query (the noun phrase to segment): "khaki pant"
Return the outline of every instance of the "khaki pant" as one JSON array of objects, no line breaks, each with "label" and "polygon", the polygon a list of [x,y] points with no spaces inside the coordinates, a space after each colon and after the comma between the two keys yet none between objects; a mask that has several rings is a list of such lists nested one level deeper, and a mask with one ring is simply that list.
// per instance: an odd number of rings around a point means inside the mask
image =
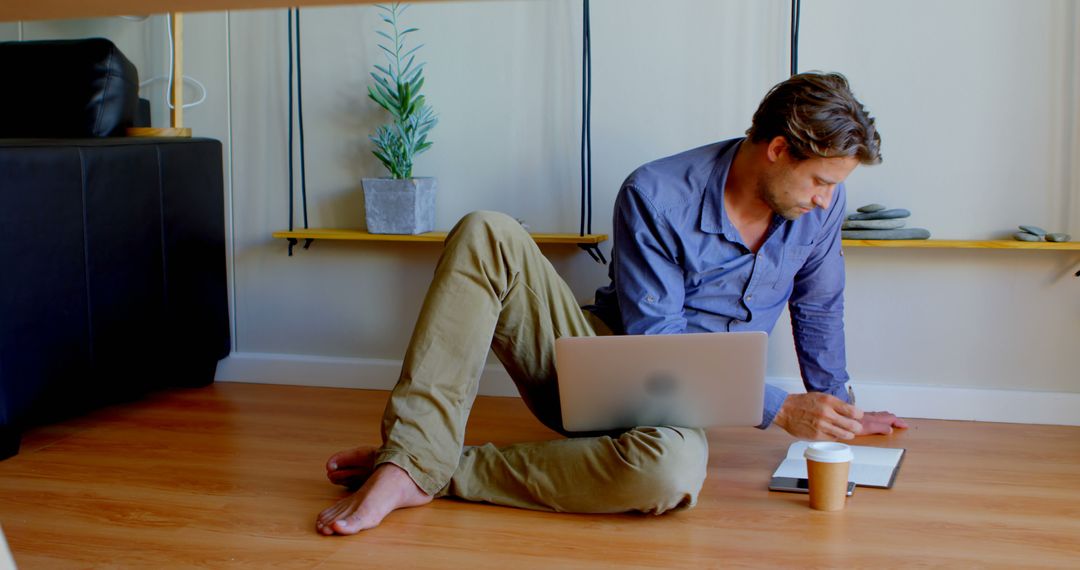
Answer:
[{"label": "khaki pant", "polygon": [[[384,413],[382,432],[384,444],[376,456],[375,464],[390,462],[404,469],[427,494],[540,510],[598,513],[637,511],[659,513],[681,506],[693,506],[705,478],[708,450],[703,430],[668,427],[640,427],[615,435],[576,437],[563,431],[554,362],[554,342],[557,337],[611,334],[606,325],[579,307],[570,290],[517,221],[501,213],[477,212],[464,217],[450,233],[408,347],[400,377]],[[490,346],[512,377],[526,405],[543,424],[571,438],[497,448],[491,444],[463,449],[465,427]]]}]

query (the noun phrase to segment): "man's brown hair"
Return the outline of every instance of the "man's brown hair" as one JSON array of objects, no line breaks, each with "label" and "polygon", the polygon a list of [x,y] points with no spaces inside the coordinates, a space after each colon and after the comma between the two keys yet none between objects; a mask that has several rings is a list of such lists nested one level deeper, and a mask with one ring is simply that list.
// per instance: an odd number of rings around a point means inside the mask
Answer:
[{"label": "man's brown hair", "polygon": [[753,117],[752,124],[747,134],[752,143],[767,142],[778,136],[784,137],[789,144],[789,151],[794,158],[802,160],[812,157],[855,157],[864,165],[879,164],[882,159],[880,152],[880,137],[875,127],[875,121],[851,92],[847,79],[839,73],[808,72],[795,75],[773,87],[763,99]]}]

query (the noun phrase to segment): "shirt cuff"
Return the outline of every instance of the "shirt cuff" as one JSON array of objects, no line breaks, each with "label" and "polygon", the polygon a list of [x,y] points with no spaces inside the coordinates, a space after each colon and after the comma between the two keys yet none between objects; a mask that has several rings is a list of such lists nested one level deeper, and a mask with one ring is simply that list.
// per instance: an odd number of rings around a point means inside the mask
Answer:
[{"label": "shirt cuff", "polygon": [[854,394],[847,382],[838,384],[832,385],[824,392],[854,406]]},{"label": "shirt cuff", "polygon": [[785,390],[766,383],[765,388],[762,423],[755,427],[759,429],[765,429],[769,427],[775,418],[779,411],[788,394]]}]

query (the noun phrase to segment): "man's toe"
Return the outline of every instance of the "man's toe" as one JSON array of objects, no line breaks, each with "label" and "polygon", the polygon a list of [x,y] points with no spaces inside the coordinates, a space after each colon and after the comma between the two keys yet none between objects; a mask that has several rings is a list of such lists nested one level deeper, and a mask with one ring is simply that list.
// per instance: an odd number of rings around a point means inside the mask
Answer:
[{"label": "man's toe", "polygon": [[341,451],[336,453],[329,458],[327,462],[327,469],[330,471],[345,468],[353,468],[370,464],[372,454],[374,450],[366,448],[356,448],[354,449]]},{"label": "man's toe", "polygon": [[334,531],[339,534],[348,535],[355,534],[363,530],[363,524],[362,517],[358,514],[354,514],[352,515],[335,521],[332,526]]},{"label": "man's toe", "polygon": [[324,526],[329,526],[336,520],[341,517],[342,513],[346,510],[341,504],[337,504],[323,511],[318,518],[318,523]]},{"label": "man's toe", "polygon": [[340,451],[332,455],[327,461],[326,467],[328,471],[332,471],[341,468],[349,466],[352,461],[355,454],[356,450],[343,450],[345,451]]},{"label": "man's toe", "polygon": [[340,485],[347,485],[352,483],[357,480],[361,480],[371,474],[370,469],[342,469],[328,473],[328,478],[332,483]]},{"label": "man's toe", "polygon": [[333,455],[327,460],[326,467],[327,471],[333,471],[338,469],[341,465],[343,452],[338,452]]}]

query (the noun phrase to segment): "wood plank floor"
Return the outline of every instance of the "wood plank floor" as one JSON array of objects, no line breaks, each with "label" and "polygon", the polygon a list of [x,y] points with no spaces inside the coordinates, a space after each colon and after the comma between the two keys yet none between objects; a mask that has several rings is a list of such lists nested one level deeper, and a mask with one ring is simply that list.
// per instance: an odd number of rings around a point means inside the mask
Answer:
[{"label": "wood plank floor", "polygon": [[[718,429],[710,432],[711,455],[708,479],[697,508],[662,516],[550,514],[448,500],[391,515],[381,527],[354,537],[324,537],[314,533],[314,516],[344,493],[324,479],[323,461],[334,451],[361,443],[375,444],[386,392],[224,383],[201,389],[174,390],[28,433],[21,454],[0,463],[0,521],[19,568],[120,567],[306,568],[403,567],[411,568],[664,567],[708,568],[738,566],[813,567],[900,567],[921,566],[1080,567],[1080,428],[913,420],[911,429],[897,435],[861,438],[855,443],[909,448],[894,490],[858,489],[842,513],[821,513],[808,509],[804,495],[767,492],[766,482],[792,440],[780,430]],[[474,408],[467,443],[527,441],[559,437],[536,422],[517,398],[479,398]]]}]

